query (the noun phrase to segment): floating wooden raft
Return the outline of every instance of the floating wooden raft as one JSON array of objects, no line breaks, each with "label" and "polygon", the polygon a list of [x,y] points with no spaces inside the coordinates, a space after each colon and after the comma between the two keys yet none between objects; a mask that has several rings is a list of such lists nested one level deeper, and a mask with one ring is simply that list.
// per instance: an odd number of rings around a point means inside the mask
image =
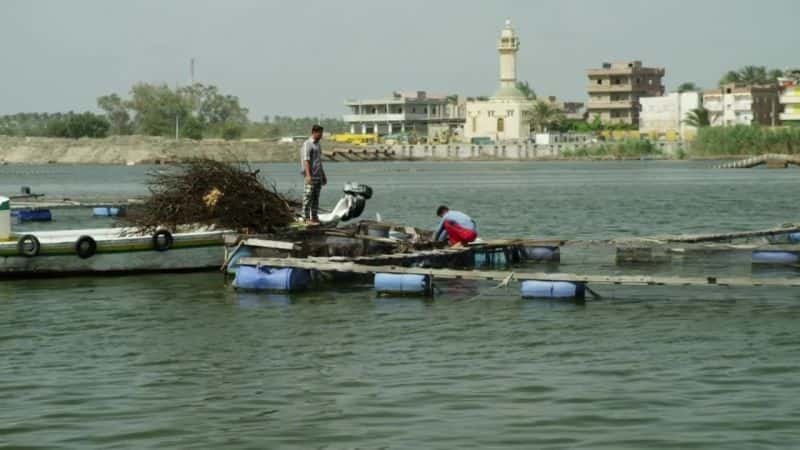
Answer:
[{"label": "floating wooden raft", "polygon": [[759,279],[736,277],[670,277],[585,275],[562,273],[538,273],[503,271],[437,269],[388,265],[377,266],[330,258],[264,258],[250,257],[240,259],[239,264],[244,265],[283,268],[292,268],[360,274],[370,274],[383,273],[428,275],[435,279],[453,279],[499,281],[507,282],[513,280],[564,281],[578,283],[616,285],[695,286],[766,287],[800,287],[800,279],[778,278]]},{"label": "floating wooden raft", "polygon": [[642,245],[658,245],[666,243],[674,243],[678,242],[689,243],[714,242],[727,242],[739,239],[744,239],[775,236],[800,231],[800,225],[796,224],[792,224],[784,227],[742,232],[719,233],[711,234],[683,235],[671,235],[653,236],[648,238],[634,239],[618,241],[619,244]]},{"label": "floating wooden raft", "polygon": [[726,169],[735,168],[750,168],[765,164],[771,168],[786,168],[790,164],[800,165],[800,157],[795,155],[779,154],[764,154],[740,160],[729,162],[714,167]]}]

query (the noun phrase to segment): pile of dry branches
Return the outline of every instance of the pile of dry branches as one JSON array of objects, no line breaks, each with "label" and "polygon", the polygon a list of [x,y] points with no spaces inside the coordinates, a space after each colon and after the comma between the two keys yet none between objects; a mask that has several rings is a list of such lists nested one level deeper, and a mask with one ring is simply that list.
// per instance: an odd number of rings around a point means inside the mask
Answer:
[{"label": "pile of dry branches", "polygon": [[149,174],[148,186],[151,196],[141,204],[129,209],[127,220],[133,225],[148,231],[163,227],[174,230],[180,225],[193,224],[212,225],[219,228],[251,233],[269,233],[294,221],[294,209],[298,204],[277,192],[274,185],[266,185],[259,176],[259,170],[254,171],[245,164],[235,164],[207,159],[195,159],[179,165],[175,170],[153,172]]}]

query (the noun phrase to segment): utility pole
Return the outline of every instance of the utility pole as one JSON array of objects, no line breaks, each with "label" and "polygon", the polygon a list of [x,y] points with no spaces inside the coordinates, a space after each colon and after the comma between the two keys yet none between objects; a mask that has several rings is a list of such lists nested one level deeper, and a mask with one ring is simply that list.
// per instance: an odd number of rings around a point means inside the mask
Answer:
[{"label": "utility pole", "polygon": [[180,127],[179,129],[180,124],[179,121],[180,114],[178,113],[176,113],[175,124],[175,139],[178,140],[179,140],[180,135],[179,134]]},{"label": "utility pole", "polygon": [[195,61],[196,61],[194,57],[193,56],[190,60],[190,80],[191,84],[195,84]]}]

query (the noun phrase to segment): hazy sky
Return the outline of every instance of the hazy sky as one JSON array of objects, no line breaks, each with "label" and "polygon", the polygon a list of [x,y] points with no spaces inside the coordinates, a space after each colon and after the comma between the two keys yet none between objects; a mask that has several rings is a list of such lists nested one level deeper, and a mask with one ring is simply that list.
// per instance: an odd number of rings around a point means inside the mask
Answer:
[{"label": "hazy sky", "polygon": [[189,59],[197,58],[196,80],[218,85],[223,92],[238,95],[254,119],[269,115],[338,115],[345,112],[344,99],[384,97],[394,90],[416,90],[467,95],[492,94],[498,84],[496,40],[506,18],[511,18],[522,42],[518,60],[518,78],[530,81],[539,95],[554,95],[566,100],[586,100],[585,70],[611,60],[641,59],[648,66],[665,66],[667,89],[674,89],[681,81],[693,81],[705,87],[713,86],[725,70],[751,64],[780,68],[799,65],[797,36],[800,0],[546,0],[536,1],[486,0],[411,0],[395,1],[359,0],[293,1],[105,0],[0,0],[0,114],[96,109],[96,97],[113,92],[126,95],[136,81],[182,83],[189,81]]}]

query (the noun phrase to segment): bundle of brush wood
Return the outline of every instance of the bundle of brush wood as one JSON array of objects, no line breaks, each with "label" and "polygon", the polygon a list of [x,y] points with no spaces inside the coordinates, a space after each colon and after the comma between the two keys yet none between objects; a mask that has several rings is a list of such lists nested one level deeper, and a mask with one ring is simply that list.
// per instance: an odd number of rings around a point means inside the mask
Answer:
[{"label": "bundle of brush wood", "polygon": [[266,183],[257,170],[252,170],[247,164],[224,162],[207,159],[193,159],[165,171],[157,171],[149,173],[148,188],[151,195],[144,202],[129,209],[127,219],[133,226],[149,231],[159,228],[176,229],[180,226],[190,224],[213,226],[218,229],[228,229],[246,233],[269,233],[291,224],[295,219],[295,209],[299,208],[299,203],[278,192],[274,184]]}]

